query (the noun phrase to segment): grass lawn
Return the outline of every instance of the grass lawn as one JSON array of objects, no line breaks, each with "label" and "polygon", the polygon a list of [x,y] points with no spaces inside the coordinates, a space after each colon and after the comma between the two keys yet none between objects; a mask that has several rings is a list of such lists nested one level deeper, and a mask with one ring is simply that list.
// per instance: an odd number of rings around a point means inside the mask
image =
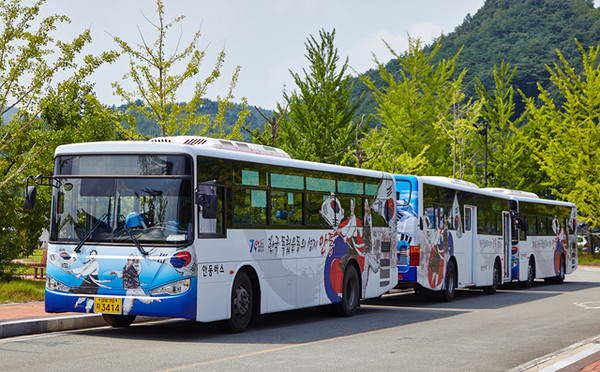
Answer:
[{"label": "grass lawn", "polygon": [[0,282],[0,304],[11,303],[20,303],[40,301],[44,301],[44,295],[45,281],[25,279],[15,279],[8,282]]},{"label": "grass lawn", "polygon": [[[23,259],[25,261],[37,262],[41,262],[43,253],[43,249],[35,249],[31,255]],[[21,266],[16,272],[17,275],[33,275],[34,273],[34,269],[25,265],[21,265]],[[39,273],[39,268],[38,271]]]},{"label": "grass lawn", "polygon": [[580,253],[578,257],[578,263],[581,265],[585,265],[600,266],[600,254],[591,254],[593,255],[588,254],[584,254]]}]

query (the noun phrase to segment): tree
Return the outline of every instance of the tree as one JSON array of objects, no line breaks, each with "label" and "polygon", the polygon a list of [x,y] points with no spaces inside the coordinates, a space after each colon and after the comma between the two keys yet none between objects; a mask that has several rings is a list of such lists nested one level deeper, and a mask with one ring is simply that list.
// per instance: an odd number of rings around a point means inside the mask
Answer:
[{"label": "tree", "polygon": [[[445,102],[451,101],[448,96],[451,92],[451,80],[454,74],[458,53],[452,59],[440,61],[436,64],[432,62],[441,45],[439,41],[430,53],[425,53],[420,40],[409,37],[409,47],[407,52],[402,55],[398,54],[386,43],[387,47],[399,63],[384,65],[376,60],[380,77],[386,84],[382,89],[375,85],[374,80],[368,77],[361,77],[362,81],[371,89],[377,102],[377,118],[383,127],[372,129],[364,143],[365,152],[369,154],[380,151],[382,138],[388,138],[385,142],[386,155],[375,158],[367,163],[368,167],[397,173],[450,175],[452,171],[451,141],[444,131],[436,129],[436,124],[440,119]],[[392,70],[393,66],[397,66],[398,71]]]},{"label": "tree", "polygon": [[[69,42],[55,40],[53,34],[60,22],[69,22],[68,17],[57,15],[41,19],[38,12],[45,1],[39,0],[30,6],[22,5],[19,0],[0,1],[0,17],[3,27],[0,33],[0,115],[12,114],[7,123],[3,121],[0,127],[0,208],[3,212],[0,216],[0,280],[9,280],[12,269],[11,260],[30,253],[36,245],[42,229],[46,225],[49,208],[49,195],[43,192],[38,195],[39,203],[34,211],[23,211],[23,198],[24,174],[48,173],[52,168],[52,155],[55,145],[61,143],[58,133],[39,119],[45,109],[65,96],[65,91],[57,87],[81,82],[103,63],[113,61],[117,54],[113,52],[104,52],[97,56],[81,56],[82,48],[91,41],[90,32],[86,30]],[[61,82],[57,76],[69,76]]]},{"label": "tree", "polygon": [[281,122],[287,113],[288,108],[287,105],[281,114],[280,114],[278,118],[274,117],[267,118],[259,108],[255,106],[256,111],[264,118],[267,123],[263,127],[262,133],[259,129],[251,130],[245,127],[244,128],[252,137],[254,143],[275,147],[277,142],[277,138],[279,133],[279,129]]},{"label": "tree", "polygon": [[[5,187],[15,177],[22,174],[25,168],[47,148],[35,142],[28,148],[14,145],[27,135],[28,131],[43,109],[41,102],[46,93],[55,82],[57,74],[71,75],[81,80],[88,76],[102,63],[114,61],[117,55],[113,52],[105,52],[98,56],[86,55],[79,67],[76,61],[83,47],[91,41],[90,31],[86,30],[69,43],[53,39],[52,33],[60,22],[71,22],[66,16],[55,15],[40,20],[38,16],[40,8],[46,1],[38,0],[31,6],[22,6],[19,0],[0,1],[0,18],[4,27],[0,36],[0,115],[17,110],[8,123],[2,123],[0,130],[0,153],[4,154],[0,161],[0,167],[3,171],[0,188]],[[12,157],[8,163],[6,154],[10,152],[11,145],[13,152],[17,147],[21,153],[11,153]]]},{"label": "tree", "polygon": [[[167,31],[186,17],[182,15],[169,22],[165,22],[164,4],[162,0],[157,0],[158,23],[154,24],[147,18],[158,34],[156,39],[150,46],[140,32],[142,44],[133,46],[116,36],[114,40],[123,52],[129,56],[130,62],[129,72],[123,76],[123,80],[131,80],[136,88],[132,91],[128,91],[118,82],[113,83],[116,94],[129,104],[129,109],[136,111],[156,121],[161,129],[162,137],[177,134],[184,135],[191,131],[197,132],[198,135],[214,135],[219,137],[238,138],[240,134],[240,129],[249,113],[247,109],[242,110],[234,127],[229,134],[224,131],[225,114],[230,105],[241,67],[237,67],[231,80],[228,92],[224,98],[218,97],[219,111],[215,118],[197,113],[202,104],[202,99],[209,85],[215,82],[221,76],[221,69],[225,59],[225,52],[222,50],[212,71],[204,80],[200,80],[196,83],[192,96],[186,104],[177,102],[177,92],[186,81],[199,78],[200,68],[206,52],[198,50],[197,43],[200,36],[200,29],[194,33],[191,42],[179,53],[179,39],[175,45],[175,50],[172,55],[167,55]],[[181,73],[173,73],[182,63]],[[242,102],[245,108],[247,99],[243,98]]]},{"label": "tree", "polygon": [[600,66],[598,62],[600,47],[590,47],[587,51],[576,41],[583,57],[581,69],[577,69],[569,64],[560,51],[556,51],[561,62],[548,67],[552,83],[557,89],[560,95],[556,99],[538,84],[539,94],[538,99],[541,103],[538,108],[535,100],[531,98],[526,100],[529,122],[532,127],[530,140],[533,148],[533,155],[545,177],[543,183],[554,196],[573,202],[577,205],[579,215],[592,227],[596,226],[600,220],[600,186],[598,182],[600,175],[600,89]]},{"label": "tree", "polygon": [[[482,118],[488,126],[488,145],[489,150],[488,174],[492,175],[493,184],[497,187],[533,191],[531,179],[535,179],[536,164],[532,160],[525,141],[526,135],[520,126],[523,116],[515,118],[514,89],[511,82],[515,75],[517,68],[511,69],[510,64],[502,61],[501,67],[495,65],[493,72],[495,88],[492,92],[488,92],[481,81],[477,79],[476,88],[477,93],[484,103],[481,114]],[[483,149],[486,144],[481,137],[478,141],[478,148]],[[482,164],[483,152],[481,149],[478,163]]]},{"label": "tree", "polygon": [[440,95],[441,102],[440,102],[438,115],[439,119],[435,124],[436,129],[445,132],[452,141],[453,164],[452,173],[452,178],[457,178],[457,161],[458,163],[458,178],[464,179],[465,173],[465,155],[469,141],[474,131],[474,125],[478,119],[484,100],[480,100],[473,102],[473,98],[466,99],[465,94],[462,88],[462,82],[467,70],[464,70],[459,76],[447,86],[447,91],[442,91]]},{"label": "tree", "polygon": [[[320,29],[318,41],[311,34],[305,45],[307,52],[306,57],[310,64],[309,71],[303,68],[303,76],[290,71],[298,88],[290,94],[284,93],[284,98],[289,106],[289,114],[281,121],[278,139],[278,145],[294,158],[329,163],[339,164],[354,141],[354,125],[352,118],[360,101],[351,106],[350,102],[351,78],[346,72],[348,65],[348,57],[339,68],[339,57],[337,49],[334,45],[335,31],[329,32]],[[277,111],[279,116],[283,110],[280,104]]]}]

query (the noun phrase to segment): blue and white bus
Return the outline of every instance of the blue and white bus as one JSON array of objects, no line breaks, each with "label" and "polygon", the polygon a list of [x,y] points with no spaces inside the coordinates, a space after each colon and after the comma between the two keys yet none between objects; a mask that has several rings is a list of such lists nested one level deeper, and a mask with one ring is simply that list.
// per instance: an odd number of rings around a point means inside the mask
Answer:
[{"label": "blue and white bus", "polygon": [[253,315],[314,306],[332,305],[341,316],[353,316],[361,298],[377,297],[397,285],[395,184],[392,174],[290,159],[285,152],[268,146],[199,137],[159,137],[146,142],[105,142],[64,145],[56,148],[54,173],[51,179],[53,190],[45,304],[47,312],[100,312],[111,326],[129,326],[137,315],[184,318],[205,322],[221,321],[228,331],[243,332]]},{"label": "blue and white bus", "polygon": [[513,280],[518,281],[525,287],[531,287],[535,278],[542,278],[547,282],[562,283],[565,275],[573,272],[577,267],[576,206],[571,203],[541,199],[534,194],[521,191],[489,188],[482,189],[471,183],[443,177],[423,177],[396,175],[398,230],[399,238],[398,249],[399,287],[412,287],[418,292],[424,289],[439,292],[444,300],[451,301],[456,288],[481,287],[487,293],[494,293],[499,285]]}]

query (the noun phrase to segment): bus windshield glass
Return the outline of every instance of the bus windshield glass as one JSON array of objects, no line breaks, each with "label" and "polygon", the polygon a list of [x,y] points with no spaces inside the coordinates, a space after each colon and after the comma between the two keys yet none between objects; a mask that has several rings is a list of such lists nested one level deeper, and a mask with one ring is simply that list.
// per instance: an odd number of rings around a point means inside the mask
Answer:
[{"label": "bus windshield glass", "polygon": [[[55,170],[59,170],[55,179],[50,240],[60,242],[71,242],[110,243],[173,245],[190,244],[193,238],[192,225],[192,180],[189,174],[185,174],[191,167],[183,156],[168,156],[174,161],[167,161],[165,157],[156,157],[129,155],[121,155],[117,156],[121,162],[114,162],[114,157],[105,155],[69,157],[68,162],[62,157],[57,158]],[[120,169],[114,170],[100,164],[110,165],[111,163],[118,164]],[[147,165],[146,170],[142,167],[134,167],[135,163]],[[123,176],[122,173],[132,173],[137,176]],[[85,169],[85,172],[77,172],[78,168]],[[90,163],[90,167],[79,167]],[[180,159],[182,164],[176,164]]]}]

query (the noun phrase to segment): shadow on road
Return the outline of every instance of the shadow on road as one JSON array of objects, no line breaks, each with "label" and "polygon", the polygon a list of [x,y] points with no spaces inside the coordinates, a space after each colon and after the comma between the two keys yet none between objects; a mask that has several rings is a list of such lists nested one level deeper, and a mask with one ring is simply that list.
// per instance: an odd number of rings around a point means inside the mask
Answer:
[{"label": "shadow on road", "polygon": [[566,282],[561,285],[547,285],[537,280],[530,289],[520,289],[518,283],[510,283],[500,288],[495,295],[486,295],[480,290],[457,289],[454,302],[445,302],[408,292],[386,295],[380,298],[363,302],[354,317],[344,318],[322,315],[314,308],[262,315],[259,322],[253,322],[245,333],[237,334],[225,334],[217,323],[201,323],[178,319],[137,324],[127,328],[102,328],[76,332],[83,335],[103,338],[134,339],[162,342],[209,343],[233,343],[296,344],[307,343],[381,330],[451,317],[480,309],[497,309],[539,300],[566,293],[598,287],[599,283],[587,282]]},{"label": "shadow on road", "polygon": [[388,294],[378,299],[365,301],[365,304],[388,306],[411,307],[429,308],[434,309],[439,308],[460,310],[481,309],[497,309],[543,299],[562,294],[598,287],[600,285],[595,282],[565,282],[561,285],[547,284],[540,280],[536,280],[531,288],[527,289],[523,289],[518,282],[513,282],[502,285],[494,295],[490,295],[484,294],[482,289],[462,289],[456,290],[453,302],[441,302],[437,295],[416,294],[412,291]]}]

